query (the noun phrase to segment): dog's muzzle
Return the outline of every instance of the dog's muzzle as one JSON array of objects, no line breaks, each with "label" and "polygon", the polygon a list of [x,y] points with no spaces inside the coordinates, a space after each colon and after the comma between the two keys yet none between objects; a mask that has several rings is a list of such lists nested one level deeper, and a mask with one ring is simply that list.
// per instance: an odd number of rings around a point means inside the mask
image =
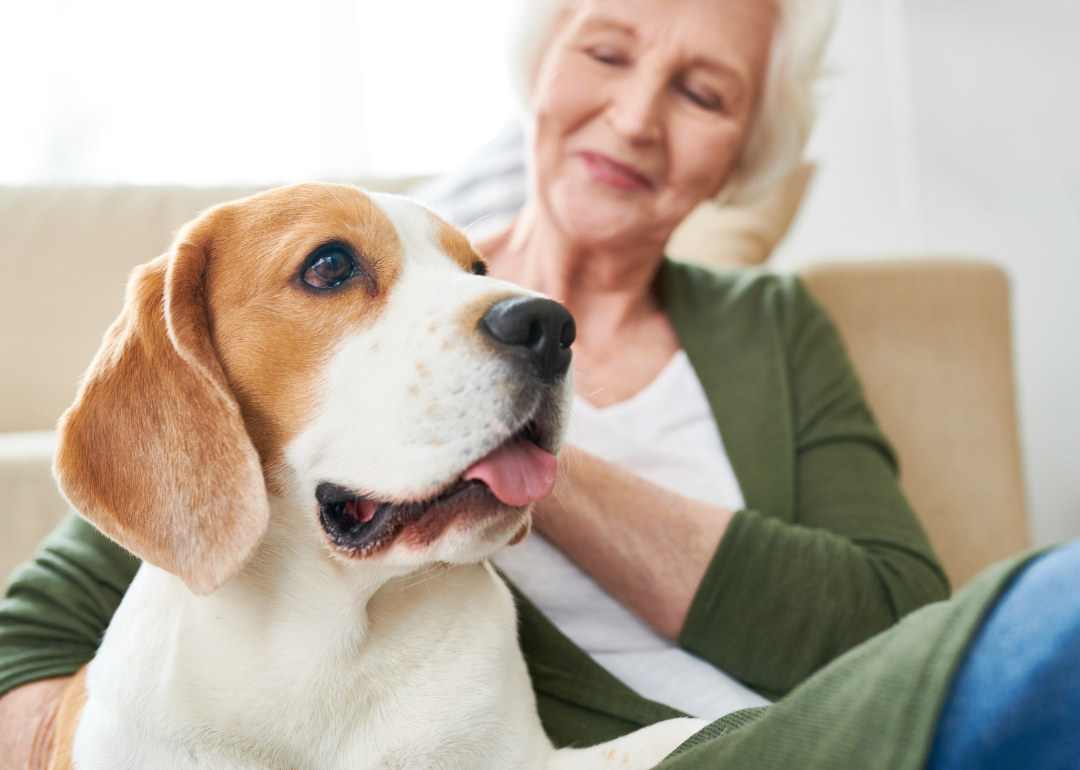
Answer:
[{"label": "dog's muzzle", "polygon": [[518,296],[496,302],[487,309],[475,327],[492,347],[496,358],[510,365],[503,373],[509,387],[498,389],[507,400],[503,426],[512,432],[470,463],[431,497],[423,500],[394,502],[369,497],[327,480],[317,486],[316,493],[322,527],[339,552],[360,557],[375,554],[400,537],[429,540],[463,513],[475,521],[525,507],[551,493],[557,471],[556,457],[562,434],[567,374],[573,357],[570,348],[576,333],[573,317],[561,304],[545,298]]}]

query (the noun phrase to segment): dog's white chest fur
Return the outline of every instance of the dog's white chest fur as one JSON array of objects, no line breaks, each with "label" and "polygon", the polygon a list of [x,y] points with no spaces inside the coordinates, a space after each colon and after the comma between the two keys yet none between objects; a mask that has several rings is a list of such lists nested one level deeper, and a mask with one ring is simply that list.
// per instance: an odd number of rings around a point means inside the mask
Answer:
[{"label": "dog's white chest fur", "polygon": [[270,598],[241,578],[212,597],[194,597],[174,576],[149,566],[142,567],[88,675],[89,692],[110,692],[110,698],[90,698],[75,747],[80,768],[148,767],[140,758],[154,757],[153,767],[342,769],[379,768],[543,768],[553,753],[538,723],[530,682],[516,642],[515,620],[510,593],[486,563],[435,569],[382,586],[367,602],[355,602],[362,587],[343,585],[333,573],[321,576],[319,588],[339,593]]}]

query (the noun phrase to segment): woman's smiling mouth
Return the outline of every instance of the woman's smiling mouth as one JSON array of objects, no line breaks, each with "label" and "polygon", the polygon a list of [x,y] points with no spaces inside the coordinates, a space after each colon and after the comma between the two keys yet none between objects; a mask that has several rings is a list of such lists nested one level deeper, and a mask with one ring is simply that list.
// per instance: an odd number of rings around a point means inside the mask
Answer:
[{"label": "woman's smiling mouth", "polygon": [[655,186],[653,181],[645,174],[629,165],[624,164],[604,155],[588,151],[581,151],[576,154],[581,160],[589,176],[595,180],[619,189],[628,190],[642,189],[652,190]]}]

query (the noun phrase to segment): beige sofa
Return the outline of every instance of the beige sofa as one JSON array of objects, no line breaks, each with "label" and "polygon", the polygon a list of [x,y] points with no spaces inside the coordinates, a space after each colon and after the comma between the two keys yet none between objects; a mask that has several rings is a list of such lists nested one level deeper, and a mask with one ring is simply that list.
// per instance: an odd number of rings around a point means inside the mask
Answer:
[{"label": "beige sofa", "polygon": [[[1014,402],[1006,277],[996,268],[981,262],[926,260],[816,265],[803,272],[809,288],[833,314],[865,385],[871,405],[897,447],[902,462],[902,482],[924,522],[956,587],[986,564],[1027,546],[1027,531]],[[0,441],[0,577],[25,558],[67,509],[51,480],[52,425],[74,396],[77,380],[96,350],[103,332],[120,310],[127,271],[163,252],[174,229],[207,206],[253,192],[247,188],[0,188]],[[709,262],[754,263],[764,258],[790,222],[810,171],[802,169],[776,199],[748,211],[698,212],[668,245],[672,254]],[[371,188],[399,191],[414,180],[368,181]]]}]

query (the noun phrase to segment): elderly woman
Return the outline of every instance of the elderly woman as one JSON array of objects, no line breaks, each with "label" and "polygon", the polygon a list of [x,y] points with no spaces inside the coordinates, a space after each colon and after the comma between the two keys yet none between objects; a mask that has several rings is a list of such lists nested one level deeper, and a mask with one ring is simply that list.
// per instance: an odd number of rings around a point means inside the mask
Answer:
[{"label": "elderly woman", "polygon": [[713,276],[664,261],[663,249],[674,228],[703,198],[750,199],[782,181],[799,161],[811,118],[811,89],[830,19],[830,3],[696,0],[634,3],[600,0],[558,7],[538,60],[523,67],[531,84],[531,196],[508,232],[478,245],[490,261],[490,273],[564,301],[578,323],[574,362],[577,393],[571,438],[583,451],[568,452],[566,484],[537,511],[536,526],[543,535],[503,554],[497,564],[539,609],[608,671],[643,695],[695,715],[718,717],[735,708],[765,703],[757,693],[778,697],[827,661],[920,605],[947,596],[946,580],[895,481],[892,454],[872,421],[831,325],[796,282],[763,276]]},{"label": "elderly woman", "polygon": [[[534,56],[525,56],[531,115],[531,197],[508,231],[481,244],[492,274],[563,300],[578,321],[574,360],[577,394],[563,484],[536,512],[537,533],[496,560],[518,590],[521,637],[545,727],[557,745],[595,743],[680,713],[720,720],[663,765],[699,768],[730,760],[743,767],[922,766],[954,666],[988,605],[1023,564],[1005,565],[983,580],[965,603],[923,612],[805,681],[818,669],[927,602],[945,598],[948,585],[919,524],[897,487],[892,451],[871,418],[833,327],[795,279],[763,275],[716,275],[666,261],[662,250],[675,226],[703,199],[746,200],[772,189],[797,163],[810,126],[812,85],[831,16],[828,0],[573,0],[547,7]],[[58,682],[27,683],[71,674],[87,660],[138,565],[86,526],[72,518],[12,584],[0,615],[0,692],[24,685],[4,698],[8,731],[48,715]],[[805,682],[777,707],[754,709],[784,695]]]}]

